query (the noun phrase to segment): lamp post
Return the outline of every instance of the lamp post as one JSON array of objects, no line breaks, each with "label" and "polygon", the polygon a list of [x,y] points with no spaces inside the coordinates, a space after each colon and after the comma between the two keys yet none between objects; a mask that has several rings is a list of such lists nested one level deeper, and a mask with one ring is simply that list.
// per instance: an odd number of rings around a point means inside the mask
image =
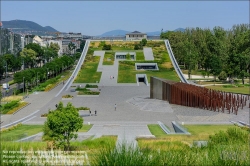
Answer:
[{"label": "lamp post", "polygon": [[6,64],[5,69],[6,67],[5,78],[7,78],[7,60],[5,60]]},{"label": "lamp post", "polygon": [[47,70],[46,77],[47,79],[45,80],[48,80],[48,68],[45,69]]},{"label": "lamp post", "polygon": [[23,96],[24,94],[24,89],[25,85],[24,81],[25,77],[23,77]]},{"label": "lamp post", "polygon": [[36,83],[37,87],[38,85],[38,73],[40,72],[37,72]]}]

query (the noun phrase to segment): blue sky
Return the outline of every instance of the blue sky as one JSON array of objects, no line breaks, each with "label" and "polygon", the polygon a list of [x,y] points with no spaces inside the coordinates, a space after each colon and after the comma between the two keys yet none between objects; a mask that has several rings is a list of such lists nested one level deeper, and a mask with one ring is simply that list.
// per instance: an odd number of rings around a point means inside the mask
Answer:
[{"label": "blue sky", "polygon": [[86,35],[98,35],[111,30],[119,29],[131,31],[137,30],[143,32],[160,31],[163,27],[163,30],[173,30],[177,28],[195,27],[208,28],[212,28],[215,26],[220,26],[226,29],[230,29],[234,24],[249,23],[249,1],[200,1],[134,1],[83,1],[35,1],[1,1],[1,20],[4,21],[14,20],[16,19],[33,21],[43,26],[51,26],[61,32],[80,32]]}]

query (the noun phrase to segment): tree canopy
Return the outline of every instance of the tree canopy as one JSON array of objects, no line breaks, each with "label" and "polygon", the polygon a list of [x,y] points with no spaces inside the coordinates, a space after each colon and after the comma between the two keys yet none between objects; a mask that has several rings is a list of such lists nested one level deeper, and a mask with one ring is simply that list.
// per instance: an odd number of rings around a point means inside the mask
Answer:
[{"label": "tree canopy", "polygon": [[77,109],[70,103],[69,103],[64,107],[62,102],[60,102],[56,110],[50,111],[47,117],[47,119],[44,125],[44,137],[45,139],[54,141],[55,145],[58,147],[63,147],[65,151],[66,150],[69,150],[70,146],[70,140],[74,138],[76,139],[78,135],[77,134],[76,132],[83,126],[83,120],[79,115],[79,113]]},{"label": "tree canopy", "polygon": [[169,39],[172,48],[176,59],[178,63],[184,65],[184,68],[188,70],[193,70],[202,69],[206,71],[206,73],[211,74],[217,77],[223,70],[229,78],[234,78],[234,77],[242,79],[243,84],[244,82],[244,78],[249,77],[250,65],[250,29],[249,24],[241,24],[239,25],[235,25],[229,30],[225,30],[221,27],[214,27],[211,31],[210,29],[192,28],[187,28],[184,32],[176,31],[178,32],[170,31],[161,33],[161,39]]}]

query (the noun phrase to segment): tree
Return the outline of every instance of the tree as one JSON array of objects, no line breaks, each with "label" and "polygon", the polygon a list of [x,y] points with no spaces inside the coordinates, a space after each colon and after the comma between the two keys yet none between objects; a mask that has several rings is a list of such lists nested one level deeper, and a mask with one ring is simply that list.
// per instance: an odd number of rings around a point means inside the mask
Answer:
[{"label": "tree", "polygon": [[139,50],[140,48],[141,47],[137,44],[134,45],[134,50]]},{"label": "tree", "polygon": [[36,43],[30,43],[26,45],[25,48],[30,49],[31,49],[36,52],[36,59],[35,59],[37,63],[37,64],[41,63],[44,52],[40,45]]},{"label": "tree", "polygon": [[102,50],[111,50],[111,45],[104,44],[102,48]]},{"label": "tree", "polygon": [[24,60],[25,64],[30,66],[31,67],[35,66],[34,65],[34,61],[36,58],[37,53],[33,50],[31,49],[24,48],[20,53],[21,57],[25,59]]},{"label": "tree", "polygon": [[60,45],[59,47],[58,43],[55,43],[51,42],[49,48],[53,50],[57,55],[58,53],[59,49],[60,51]]},{"label": "tree", "polygon": [[216,81],[216,75],[217,77],[220,73],[222,69],[221,67],[222,63],[220,61],[219,57],[218,57],[214,55],[210,60],[210,65],[211,69],[210,72],[214,77]]},{"label": "tree", "polygon": [[146,46],[147,42],[147,40],[146,39],[142,39],[141,42],[142,46]]},{"label": "tree", "polygon": [[227,75],[225,71],[221,71],[221,72],[218,76],[219,80],[225,81],[227,79]]},{"label": "tree", "polygon": [[68,45],[68,46],[70,53],[71,55],[72,53],[72,52],[76,47],[74,43],[70,42]]},{"label": "tree", "polygon": [[79,116],[78,110],[70,103],[68,103],[66,107],[64,107],[62,102],[60,102],[56,110],[50,111],[47,117],[47,121],[44,124],[44,134],[43,138],[45,138],[53,140],[57,148],[58,147],[64,147],[64,150],[69,150],[70,146],[70,140],[73,138],[77,138],[78,134],[74,132],[76,132],[81,128],[82,128],[83,123],[83,119]]}]

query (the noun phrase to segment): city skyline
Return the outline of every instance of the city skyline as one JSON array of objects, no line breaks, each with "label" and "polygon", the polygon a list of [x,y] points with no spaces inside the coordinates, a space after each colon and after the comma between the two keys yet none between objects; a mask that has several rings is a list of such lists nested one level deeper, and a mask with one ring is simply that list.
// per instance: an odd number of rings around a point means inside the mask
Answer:
[{"label": "city skyline", "polygon": [[[132,31],[137,30],[143,32],[150,32],[164,30],[173,30],[178,28],[197,27],[211,29],[216,26],[220,26],[225,29],[229,29],[236,24],[249,23],[249,1],[218,1],[220,2],[212,1],[188,1],[175,1],[138,1],[134,2],[116,1],[72,1],[40,1],[36,2],[28,1],[1,1],[1,21],[20,20],[26,20],[35,22],[43,26],[50,26],[62,32],[80,32],[85,35],[100,35],[108,31],[120,29],[123,30]],[[8,10],[12,8],[16,10]]]}]

